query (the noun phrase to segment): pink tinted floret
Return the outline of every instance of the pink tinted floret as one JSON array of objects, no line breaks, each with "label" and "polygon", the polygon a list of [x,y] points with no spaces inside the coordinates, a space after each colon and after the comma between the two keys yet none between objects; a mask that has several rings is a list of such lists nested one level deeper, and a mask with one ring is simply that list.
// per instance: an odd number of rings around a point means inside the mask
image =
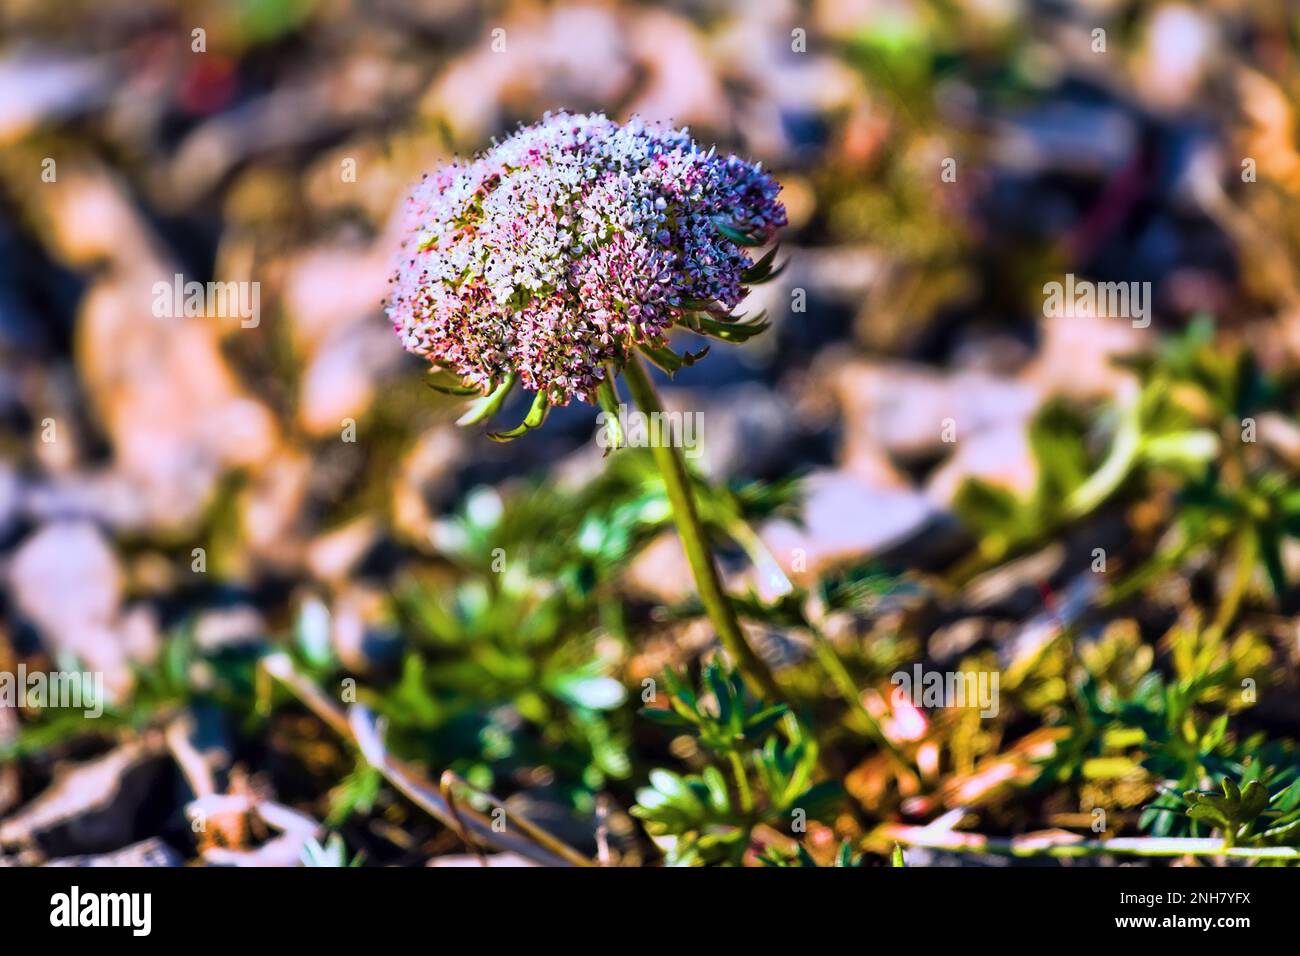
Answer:
[{"label": "pink tinted floret", "polygon": [[553,405],[591,399],[609,361],[620,367],[634,343],[662,344],[685,300],[703,300],[733,309],[744,295],[741,273],[752,264],[746,250],[718,231],[715,218],[766,240],[786,221],[777,181],[746,161],[701,150],[685,132],[634,121],[619,126],[602,115],[561,114],[520,130],[469,163],[453,164],[424,179],[408,200],[408,229],[388,311],[405,348],[485,388],[514,372],[525,389],[546,391]]}]

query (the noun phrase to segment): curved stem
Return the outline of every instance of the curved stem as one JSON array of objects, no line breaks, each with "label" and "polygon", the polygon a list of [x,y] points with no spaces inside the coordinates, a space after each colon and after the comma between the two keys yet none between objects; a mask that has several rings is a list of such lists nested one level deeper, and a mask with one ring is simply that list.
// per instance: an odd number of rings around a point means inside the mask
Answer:
[{"label": "curved stem", "polygon": [[725,592],[704,531],[681,453],[672,443],[672,435],[665,432],[662,406],[656,391],[639,358],[633,354],[624,371],[629,390],[638,407],[647,415],[651,449],[665,485],[677,528],[703,604],[723,646],[755,693],[766,700],[783,701],[785,697],[770,670],[745,640],[733,605]]}]

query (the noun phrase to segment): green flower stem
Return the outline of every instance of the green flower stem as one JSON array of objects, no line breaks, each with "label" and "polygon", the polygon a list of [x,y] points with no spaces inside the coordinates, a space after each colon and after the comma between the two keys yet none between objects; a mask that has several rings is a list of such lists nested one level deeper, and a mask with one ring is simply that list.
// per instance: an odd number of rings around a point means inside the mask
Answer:
[{"label": "green flower stem", "polygon": [[860,691],[845,667],[832,643],[815,623],[809,622],[807,628],[814,640],[814,653],[850,709],[860,722],[854,729],[861,728],[879,746],[888,754],[898,772],[909,777],[919,785],[920,781],[917,770],[902,751],[885,733],[881,725],[861,701]]},{"label": "green flower stem", "polygon": [[623,371],[633,400],[648,417],[652,452],[664,482],[675,520],[703,605],[725,649],[755,693],[763,699],[778,702],[786,699],[770,670],[746,641],[733,605],[723,589],[719,573],[710,550],[680,450],[672,445],[670,436],[664,432],[661,401],[639,358],[633,355]]}]

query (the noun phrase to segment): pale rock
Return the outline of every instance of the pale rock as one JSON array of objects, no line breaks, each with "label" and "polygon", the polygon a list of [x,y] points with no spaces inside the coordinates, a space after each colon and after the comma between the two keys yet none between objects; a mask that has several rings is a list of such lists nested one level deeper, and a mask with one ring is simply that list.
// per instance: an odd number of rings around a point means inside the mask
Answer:
[{"label": "pale rock", "polygon": [[624,572],[623,581],[630,595],[665,605],[677,604],[690,599],[695,592],[695,583],[679,537],[673,530],[660,534],[641,550]]},{"label": "pale rock", "polygon": [[179,867],[183,865],[183,860],[177,852],[159,838],[153,837],[143,841],[103,854],[74,856],[54,859],[44,865],[51,867],[125,867],[130,868]]},{"label": "pale rock", "polygon": [[330,613],[330,642],[339,659],[348,670],[362,674],[372,669],[381,655],[380,649],[384,640],[389,637],[389,600],[386,591],[354,585],[345,587],[333,602]]},{"label": "pale rock", "polygon": [[838,470],[814,472],[806,478],[801,527],[787,520],[770,521],[760,530],[760,536],[779,564],[793,579],[805,581],[836,565],[867,558],[903,542],[923,528],[938,512],[923,494],[909,488],[875,486],[850,473]]},{"label": "pale rock", "polygon": [[1156,340],[1150,329],[1135,328],[1130,321],[1091,315],[1077,315],[1073,317],[1043,318],[1040,323],[1041,339],[1037,355],[1023,371],[1019,379],[1038,392],[1043,399],[1057,397],[1079,403],[1116,397],[1124,383],[1133,381],[1133,373],[1115,364],[1117,358],[1149,351]]},{"label": "pale rock", "polygon": [[306,555],[307,567],[318,580],[329,582],[341,582],[349,575],[374,544],[379,534],[378,524],[373,517],[363,516],[314,539],[309,546]]},{"label": "pale rock", "polygon": [[419,435],[411,448],[402,458],[394,484],[391,507],[394,530],[411,542],[427,545],[434,518],[434,509],[440,506],[451,489],[455,471],[465,447],[465,434],[452,426],[440,426],[428,430]]},{"label": "pale rock", "polygon": [[[388,280],[392,272],[394,249],[388,249],[386,242],[377,242],[372,250],[358,249],[347,246],[313,248],[289,263],[285,279],[284,306],[290,318],[295,348],[302,356],[311,357],[334,336],[356,322],[374,317],[381,301],[388,293]],[[388,327],[384,321],[374,320],[382,328]]]},{"label": "pale rock", "polygon": [[11,46],[0,60],[0,146],[16,142],[32,130],[50,122],[95,109],[108,99],[114,86],[115,65],[108,58],[63,56],[48,50]]},{"label": "pale rock", "polygon": [[17,609],[33,622],[55,651],[65,651],[74,655],[90,670],[104,673],[105,691],[117,701],[130,693],[134,680],[118,628],[125,576],[117,556],[99,529],[87,522],[76,521],[47,524],[24,540],[12,557],[6,580]]},{"label": "pale rock", "polygon": [[492,26],[504,30],[505,52],[493,51],[491,31],[484,31],[469,51],[441,72],[421,103],[421,113],[448,122],[458,140],[478,143],[501,128],[504,108],[513,103],[531,114],[539,104],[564,104],[574,109],[618,101],[625,96],[635,77],[635,62],[625,39],[634,32],[624,16],[601,6],[582,4],[546,11],[528,7]]},{"label": "pale rock", "polygon": [[647,75],[640,92],[628,108],[628,114],[677,125],[725,128],[729,120],[729,106],[716,68],[702,37],[692,23],[675,13],[647,8],[637,16],[630,34],[635,60]]},{"label": "pale rock", "polygon": [[332,337],[317,352],[302,375],[299,402],[299,419],[305,431],[314,437],[340,436],[347,421],[357,422],[369,408],[382,378],[397,368],[404,355],[390,329],[380,321],[356,323]]},{"label": "pale rock", "polygon": [[1011,422],[959,439],[952,455],[932,473],[926,485],[926,495],[938,506],[950,509],[959,490],[968,479],[976,479],[1011,492],[1019,498],[1027,497],[1034,491],[1038,478],[1038,469],[1028,442],[1026,422]]},{"label": "pale rock", "polygon": [[211,652],[234,646],[258,643],[267,636],[267,628],[265,620],[255,608],[246,604],[205,610],[198,615],[194,625],[194,640],[197,647],[206,652]]},{"label": "pale rock", "polygon": [[83,502],[99,501],[112,507],[105,518],[124,517],[156,528],[181,529],[197,520],[225,470],[256,465],[270,455],[278,441],[278,430],[268,409],[245,394],[221,354],[219,339],[223,323],[239,330],[239,318],[178,318],[154,316],[155,283],[172,282],[177,269],[158,257],[156,239],[112,178],[96,171],[73,171],[47,201],[53,247],[74,266],[107,259],[110,263],[83,299],[76,329],[75,352],[86,394],[114,449],[111,471],[87,498],[85,480],[72,483]]},{"label": "pale rock", "polygon": [[295,451],[277,456],[258,471],[243,500],[241,523],[245,543],[251,553],[279,566],[297,566],[302,558],[306,544],[301,532],[302,509],[305,502],[313,467],[312,459],[304,453]]},{"label": "pale rock", "polygon": [[1147,103],[1161,110],[1180,110],[1193,106],[1203,90],[1204,79],[1214,57],[1217,37],[1215,25],[1192,6],[1179,3],[1165,3],[1154,9],[1146,23],[1141,48],[1136,58],[1137,76],[1134,88]]},{"label": "pale rock", "polygon": [[877,447],[903,458],[925,457],[945,449],[945,434],[951,434],[958,443],[973,435],[1006,423],[1026,421],[1038,407],[1039,397],[1031,385],[978,372],[962,372],[950,376],[921,366],[851,360],[828,372],[830,386],[843,414],[845,435],[844,458],[851,460],[861,454],[872,455]]}]

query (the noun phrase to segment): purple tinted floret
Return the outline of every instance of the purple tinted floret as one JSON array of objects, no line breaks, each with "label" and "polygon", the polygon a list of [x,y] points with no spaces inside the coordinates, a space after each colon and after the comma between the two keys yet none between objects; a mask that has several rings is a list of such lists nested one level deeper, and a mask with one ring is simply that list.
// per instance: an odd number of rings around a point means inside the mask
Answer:
[{"label": "purple tinted floret", "polygon": [[730,311],[743,298],[742,272],[753,264],[746,250],[720,231],[715,219],[766,242],[786,220],[777,182],[752,163],[700,149],[685,132],[634,121],[620,125],[599,114],[579,115],[560,113],[522,129],[468,163],[455,163],[424,179],[409,198],[407,234],[387,311],[406,349],[486,390],[513,374],[525,389],[546,392],[552,405],[591,399],[608,363],[621,368],[634,344],[661,345],[687,302],[713,302]]}]

